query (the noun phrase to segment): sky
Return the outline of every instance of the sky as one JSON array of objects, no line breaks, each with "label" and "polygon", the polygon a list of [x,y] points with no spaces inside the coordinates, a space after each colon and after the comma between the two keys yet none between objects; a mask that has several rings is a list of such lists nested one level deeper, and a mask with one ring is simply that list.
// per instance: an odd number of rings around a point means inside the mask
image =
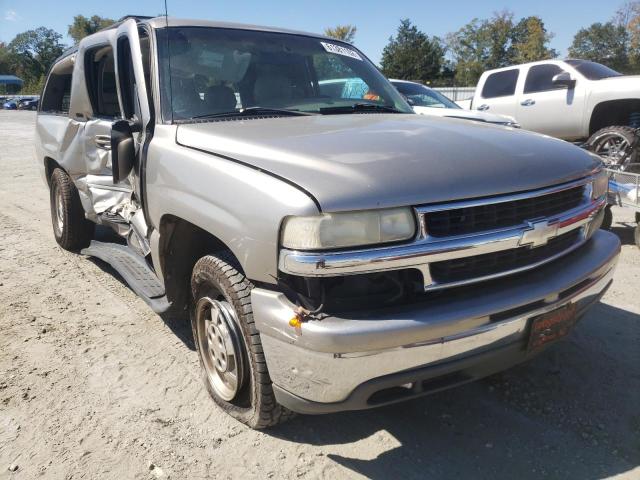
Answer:
[{"label": "sky", "polygon": [[[444,37],[447,33],[455,31],[474,18],[489,18],[494,12],[510,9],[519,18],[532,15],[541,16],[548,30],[556,34],[550,45],[565,55],[574,35],[580,28],[596,22],[607,22],[625,0],[519,0],[515,1],[487,0],[430,1],[426,0],[361,1],[329,0],[314,2],[299,0],[249,0],[223,1],[167,0],[170,17],[197,18],[274,26],[313,32],[322,32],[324,28],[341,24],[353,24],[358,28],[354,44],[375,62],[379,63],[382,51],[390,36],[395,34],[401,18],[409,18],[426,34]],[[156,15],[164,13],[164,0],[92,0],[74,1],[28,0],[0,0],[0,41],[9,42],[17,33],[41,26],[51,28],[64,35],[63,40],[68,44],[73,43],[66,33],[74,15],[81,14],[86,16],[97,15],[117,19],[127,14]]]}]

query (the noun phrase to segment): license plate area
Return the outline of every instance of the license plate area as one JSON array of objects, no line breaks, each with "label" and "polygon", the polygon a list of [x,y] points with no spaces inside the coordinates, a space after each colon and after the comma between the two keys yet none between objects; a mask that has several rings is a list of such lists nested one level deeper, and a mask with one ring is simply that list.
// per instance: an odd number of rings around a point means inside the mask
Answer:
[{"label": "license plate area", "polygon": [[531,325],[527,351],[530,352],[537,350],[548,344],[557,340],[567,335],[571,330],[577,321],[577,309],[576,304],[569,304],[560,308],[534,318]]}]

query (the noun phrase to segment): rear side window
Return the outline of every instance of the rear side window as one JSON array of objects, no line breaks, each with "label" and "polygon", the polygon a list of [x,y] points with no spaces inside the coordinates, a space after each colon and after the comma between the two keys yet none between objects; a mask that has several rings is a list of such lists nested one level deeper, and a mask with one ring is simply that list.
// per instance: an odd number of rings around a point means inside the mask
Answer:
[{"label": "rear side window", "polygon": [[524,93],[531,93],[562,89],[566,88],[566,87],[553,84],[552,80],[554,76],[564,71],[559,66],[552,64],[544,64],[542,65],[537,65],[530,68],[525,82]]},{"label": "rear side window", "polygon": [[493,98],[514,95],[519,73],[518,68],[494,73],[489,75],[482,90],[482,98]]},{"label": "rear side window", "polygon": [[120,116],[116,85],[114,58],[113,51],[111,46],[101,46],[93,49],[87,52],[85,58],[85,67],[87,86],[92,105],[94,116],[100,117],[115,118]]},{"label": "rear side window", "polygon": [[73,65],[71,61],[63,61],[53,67],[50,74],[41,100],[40,111],[42,112],[58,114],[69,114]]}]

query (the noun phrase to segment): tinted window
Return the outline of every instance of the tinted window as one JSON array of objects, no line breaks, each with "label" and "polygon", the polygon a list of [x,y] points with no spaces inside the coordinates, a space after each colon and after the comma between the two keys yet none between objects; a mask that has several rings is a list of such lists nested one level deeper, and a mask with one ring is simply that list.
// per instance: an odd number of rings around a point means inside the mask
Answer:
[{"label": "tinted window", "polygon": [[482,93],[482,98],[493,98],[513,95],[515,92],[519,71],[518,69],[512,69],[491,74],[487,79],[483,88]]},{"label": "tinted window", "polygon": [[597,80],[623,75],[618,72],[601,64],[594,62],[582,60],[565,60],[570,65],[571,65],[589,80]]},{"label": "tinted window", "polygon": [[564,72],[559,66],[552,64],[545,64],[541,65],[537,65],[530,68],[525,82],[524,93],[540,92],[566,88],[566,87],[553,84],[552,80],[555,75]]},{"label": "tinted window", "polygon": [[85,66],[87,85],[92,104],[94,115],[102,117],[116,117],[120,116],[120,112],[117,95],[115,73],[113,49],[109,46],[95,48],[87,53]]},{"label": "tinted window", "polygon": [[69,63],[69,65],[61,64],[54,66],[49,76],[41,102],[41,112],[64,114],[69,114],[72,74],[72,63],[63,61],[65,63]]}]

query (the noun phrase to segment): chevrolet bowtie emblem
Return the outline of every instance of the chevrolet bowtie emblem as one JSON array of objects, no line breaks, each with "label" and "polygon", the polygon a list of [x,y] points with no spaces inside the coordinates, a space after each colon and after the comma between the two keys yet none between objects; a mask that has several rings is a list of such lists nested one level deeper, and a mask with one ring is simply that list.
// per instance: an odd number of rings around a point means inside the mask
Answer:
[{"label": "chevrolet bowtie emblem", "polygon": [[551,224],[547,221],[541,221],[537,222],[528,222],[530,227],[530,228],[522,232],[519,242],[519,246],[524,246],[539,247],[547,244],[549,240],[557,236],[558,225],[557,223]]}]

